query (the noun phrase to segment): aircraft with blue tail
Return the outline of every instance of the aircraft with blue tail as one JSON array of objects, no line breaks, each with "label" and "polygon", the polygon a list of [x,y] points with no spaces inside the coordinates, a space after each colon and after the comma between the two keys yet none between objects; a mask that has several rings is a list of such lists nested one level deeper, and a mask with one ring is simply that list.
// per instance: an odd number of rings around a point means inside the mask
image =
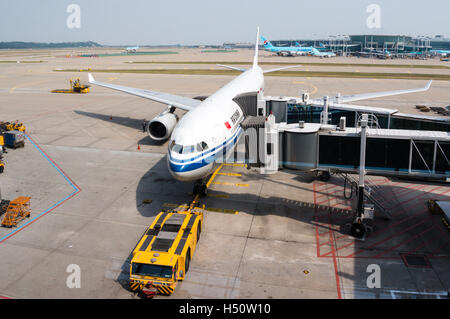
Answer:
[{"label": "aircraft with blue tail", "polygon": [[297,41],[295,46],[274,46],[272,43],[262,36],[260,37],[263,42],[264,47],[266,51],[273,52],[281,56],[288,56],[311,55],[321,57],[333,57],[337,55],[333,52],[321,52],[315,48],[311,46],[301,46]]}]

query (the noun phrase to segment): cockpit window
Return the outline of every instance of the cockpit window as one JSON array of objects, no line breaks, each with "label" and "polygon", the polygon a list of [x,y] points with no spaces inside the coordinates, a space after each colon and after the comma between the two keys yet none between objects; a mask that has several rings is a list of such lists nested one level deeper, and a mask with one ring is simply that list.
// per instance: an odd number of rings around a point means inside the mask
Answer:
[{"label": "cockpit window", "polygon": [[181,154],[183,151],[183,146],[178,144],[174,144],[171,149],[172,152],[179,153]]},{"label": "cockpit window", "polygon": [[195,150],[194,146],[192,145],[186,145],[188,146],[183,146],[183,148],[182,153],[185,154],[193,153]]},{"label": "cockpit window", "polygon": [[204,142],[198,143],[195,145],[184,145],[176,144],[175,141],[172,141],[169,146],[170,151],[181,154],[188,154],[196,152],[200,152],[204,150],[208,149],[208,145]]},{"label": "cockpit window", "polygon": [[199,151],[200,152],[205,150],[208,149],[208,145],[203,141],[202,142],[197,144],[197,151]]}]

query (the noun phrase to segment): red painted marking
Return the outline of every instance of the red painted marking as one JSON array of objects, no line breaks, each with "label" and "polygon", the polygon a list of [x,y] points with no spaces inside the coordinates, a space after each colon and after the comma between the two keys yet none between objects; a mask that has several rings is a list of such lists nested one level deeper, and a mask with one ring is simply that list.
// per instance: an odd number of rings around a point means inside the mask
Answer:
[{"label": "red painted marking", "polygon": [[[406,232],[411,229],[415,228],[415,227],[420,225],[424,223],[426,221],[424,220],[420,221],[420,222],[408,227],[400,232],[394,234],[385,238],[384,239],[373,244],[367,247],[368,248],[373,248],[385,242]],[[352,254],[348,255],[348,257],[352,257],[368,249],[362,249]]]},{"label": "red painted marking", "polygon": [[33,139],[28,135],[27,135],[33,142],[39,150],[41,150],[54,165],[62,172],[64,176],[72,182],[72,183],[78,190],[69,197],[40,216],[36,218],[32,221],[25,225],[20,229],[16,231],[9,236],[0,241],[0,243],[2,243],[12,237],[19,233],[26,228],[42,218],[67,201],[82,191],[82,189],[67,175],[51,157],[36,143],[34,139]]},{"label": "red painted marking", "polygon": [[[336,252],[352,245],[353,244],[355,244],[355,241],[354,241],[352,242],[351,242],[347,244],[336,249]],[[331,251],[327,253],[321,256],[325,257],[332,253]]]},{"label": "red painted marking", "polygon": [[398,244],[379,254],[374,256],[374,258],[376,258],[380,257],[388,252],[389,252],[399,247],[412,241],[429,231],[434,228],[434,225],[428,228],[424,231],[410,238],[406,239]]},{"label": "red painted marking", "polygon": [[[335,274],[336,284],[337,289],[338,299],[342,299],[340,284],[339,274],[338,271],[337,262],[334,244],[333,241],[333,233],[334,232],[330,231],[330,237],[332,253],[334,270]],[[329,215],[330,221],[330,225],[331,223],[331,214]]]},{"label": "red painted marking", "polygon": [[57,163],[46,153],[30,135],[27,135],[29,139],[33,141],[37,148],[43,152],[47,157],[65,176],[67,178],[81,191],[81,188],[71,179]]},{"label": "red painted marking", "polygon": [[[437,196],[442,196],[447,193],[450,192],[450,186],[445,192],[438,194],[434,195]],[[444,196],[446,197],[442,197],[443,199],[449,196]]]},{"label": "red painted marking", "polygon": [[328,244],[332,244],[332,243],[329,239],[328,241],[321,244],[318,246],[322,246]]},{"label": "red painted marking", "polygon": [[55,209],[60,206],[79,193],[82,190],[80,190],[73,194],[65,200],[54,207],[48,211],[44,214],[36,218],[32,221],[25,225],[20,229],[13,233],[9,236],[3,239],[0,243],[2,243],[8,239],[14,236],[34,223],[54,210]]},{"label": "red painted marking", "polygon": [[[428,194],[429,193],[437,189],[441,188],[441,186],[437,187],[432,189],[433,190],[428,191],[425,193],[420,193],[415,196],[411,198],[408,198],[400,202],[399,202],[390,209],[393,209],[398,207],[398,206],[408,202],[411,203],[414,201],[415,201],[421,197],[422,196],[427,196]],[[428,186],[427,184],[426,186]]]},{"label": "red painted marking", "polygon": [[326,202],[330,202],[330,199],[328,195],[327,199],[324,200],[317,203],[315,204],[317,205],[321,205],[325,203]]},{"label": "red painted marking", "polygon": [[402,189],[395,193],[398,196],[402,196],[402,197],[417,190],[420,190],[428,186],[428,185],[419,184],[411,186],[409,184],[408,186]]},{"label": "red painted marking", "polygon": [[231,127],[228,121],[224,123],[227,128],[227,129],[231,129]]},{"label": "red painted marking", "polygon": [[348,237],[348,235],[344,234],[338,237],[334,239],[336,240],[339,240],[345,237]]},{"label": "red painted marking", "polygon": [[0,299],[12,299],[10,298],[5,296],[1,296],[0,294]]},{"label": "red painted marking", "polygon": [[408,251],[408,253],[412,253],[416,252],[416,251],[424,246],[426,246],[427,242],[425,242],[421,244],[416,247],[410,251]]},{"label": "red painted marking", "polygon": [[[314,206],[314,217],[316,221],[316,223],[318,223],[317,211],[316,202],[316,185],[314,182],[313,187]],[[319,236],[319,232],[317,224],[316,226],[316,231],[315,235],[316,239],[316,243],[317,257],[320,257],[320,250],[319,241],[320,243]]]},{"label": "red painted marking", "polygon": [[[414,214],[401,220],[383,229],[380,229],[372,234],[372,236],[374,236],[378,234],[382,231],[385,231],[398,225],[404,222],[413,218],[417,214]],[[357,242],[355,241],[353,241],[341,247],[337,248],[337,251],[348,247]],[[330,254],[330,252],[327,253],[323,255],[324,257]],[[340,256],[340,258],[344,258],[342,257]]]}]

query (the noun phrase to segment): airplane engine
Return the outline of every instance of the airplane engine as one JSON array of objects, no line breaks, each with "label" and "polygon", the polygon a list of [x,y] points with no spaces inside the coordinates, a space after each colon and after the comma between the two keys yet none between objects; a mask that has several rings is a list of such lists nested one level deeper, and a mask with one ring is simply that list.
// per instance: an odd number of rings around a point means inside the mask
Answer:
[{"label": "airplane engine", "polygon": [[148,122],[146,130],[151,139],[158,141],[162,141],[169,138],[176,125],[179,117],[175,114],[170,112],[163,112]]}]

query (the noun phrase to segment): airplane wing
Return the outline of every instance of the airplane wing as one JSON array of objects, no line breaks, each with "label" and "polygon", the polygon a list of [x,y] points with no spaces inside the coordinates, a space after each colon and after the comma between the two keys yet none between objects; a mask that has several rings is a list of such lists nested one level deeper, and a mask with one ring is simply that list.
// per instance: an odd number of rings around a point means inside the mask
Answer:
[{"label": "airplane wing", "polygon": [[267,70],[263,70],[263,73],[269,73],[283,70],[293,68],[300,67],[303,65],[292,65],[290,66],[289,66],[277,68]]},{"label": "airplane wing", "polygon": [[247,70],[245,69],[244,69],[232,66],[220,64],[215,64],[218,66],[226,68],[233,70],[240,71],[240,72],[244,72]]},{"label": "airplane wing", "polygon": [[89,73],[88,75],[89,83],[101,86],[120,91],[145,98],[168,105],[188,111],[191,110],[201,103],[201,101],[194,99],[171,94],[141,89],[106,83],[95,81],[94,77]]},{"label": "airplane wing", "polygon": [[[430,87],[433,81],[429,81],[425,87],[421,88],[409,89],[392,91],[378,92],[361,94],[347,95],[340,96],[339,103],[344,103],[376,98],[403,94],[427,91]],[[310,100],[312,104],[323,104],[323,99],[313,99],[315,100]],[[337,102],[336,97],[329,100],[332,102]]]}]

